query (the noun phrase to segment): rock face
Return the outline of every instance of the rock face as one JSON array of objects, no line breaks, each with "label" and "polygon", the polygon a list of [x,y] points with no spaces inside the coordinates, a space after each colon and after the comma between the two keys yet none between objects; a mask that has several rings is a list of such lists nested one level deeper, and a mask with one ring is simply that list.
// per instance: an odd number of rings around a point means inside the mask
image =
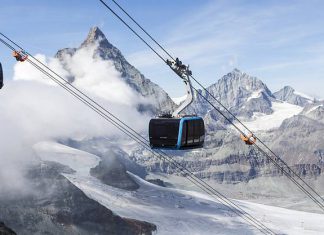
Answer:
[{"label": "rock face", "polygon": [[16,233],[5,225],[3,222],[0,222],[0,235],[16,235]]},{"label": "rock face", "polygon": [[[109,60],[113,62],[117,71],[120,72],[121,76],[127,84],[131,87],[142,96],[151,102],[152,102],[152,106],[146,104],[139,107],[140,110],[149,111],[154,114],[162,112],[171,112],[176,106],[175,104],[166,92],[157,85],[149,80],[127,61],[120,51],[110,43],[102,32],[98,27],[95,27],[90,29],[88,36],[79,48],[66,48],[58,51],[56,56],[62,63],[64,67],[65,62],[66,64],[65,57],[67,55],[73,55],[76,51],[81,49],[98,43],[98,47],[95,52],[94,56],[98,56],[105,60]],[[73,83],[74,78],[70,76],[69,81]]]},{"label": "rock face", "polygon": [[123,189],[130,190],[135,190],[139,188],[138,184],[127,174],[125,166],[120,162],[118,161],[116,157],[112,156],[110,158],[106,158],[99,163],[99,165],[94,168],[92,168],[90,172],[92,176],[93,176],[99,179],[104,183],[111,186]]},{"label": "rock face", "polygon": [[308,104],[313,103],[313,100],[295,93],[295,91],[292,87],[288,86],[285,86],[285,87],[278,91],[274,93],[274,96],[279,100],[296,105],[298,105],[304,107]]},{"label": "rock face", "polygon": [[33,184],[34,194],[27,196],[15,195],[17,196],[8,198],[2,197],[0,200],[0,217],[12,228],[19,234],[117,234],[125,234],[129,235],[138,234],[151,234],[156,229],[155,225],[144,222],[122,218],[118,216],[97,202],[90,199],[80,190],[68,181],[61,173],[71,173],[71,169],[55,163],[47,163],[47,166],[42,168],[36,167],[29,170],[28,177]]},{"label": "rock face", "polygon": [[[216,98],[226,107],[232,112],[237,115],[248,118],[252,116],[254,111],[265,114],[270,114],[274,111],[271,108],[271,101],[275,99],[271,92],[263,82],[255,77],[249,76],[248,74],[244,73],[237,69],[234,69],[233,71],[224,76],[214,84],[207,88],[208,92]],[[195,94],[196,99],[193,103],[191,108],[189,111],[206,116],[211,108],[204,99],[197,94]],[[215,106],[219,107],[219,104],[211,97],[202,90],[202,95],[206,96]],[[218,115],[215,112],[212,116]]]}]

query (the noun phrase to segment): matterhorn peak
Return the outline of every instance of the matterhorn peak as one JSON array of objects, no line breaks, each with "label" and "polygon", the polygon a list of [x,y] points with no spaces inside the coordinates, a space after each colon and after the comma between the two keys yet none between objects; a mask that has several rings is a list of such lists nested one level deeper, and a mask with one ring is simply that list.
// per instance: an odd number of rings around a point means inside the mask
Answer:
[{"label": "matterhorn peak", "polygon": [[100,41],[100,39],[104,39],[106,38],[102,31],[98,28],[100,27],[95,26],[95,27],[90,28],[90,30],[86,39],[87,40],[91,41],[95,41],[99,39]]},{"label": "matterhorn peak", "polygon": [[104,46],[109,48],[113,47],[112,46],[108,41],[106,37],[103,32],[99,29],[100,28],[96,26],[91,28],[90,29],[90,30],[87,37],[83,43],[82,42],[81,47],[84,47],[93,44],[97,42],[99,42],[100,46]]}]

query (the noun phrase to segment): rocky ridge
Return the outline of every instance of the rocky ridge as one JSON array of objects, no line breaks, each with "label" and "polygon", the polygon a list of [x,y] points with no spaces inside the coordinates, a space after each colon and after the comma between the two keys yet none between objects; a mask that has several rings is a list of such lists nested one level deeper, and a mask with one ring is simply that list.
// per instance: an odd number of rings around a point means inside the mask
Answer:
[{"label": "rocky ridge", "polygon": [[[74,55],[77,51],[83,48],[98,44],[98,47],[96,48],[94,57],[97,56],[104,60],[108,60],[113,62],[116,70],[120,73],[123,80],[139,94],[154,104],[152,105],[144,104],[140,104],[138,108],[141,111],[148,111],[152,114],[155,114],[163,112],[172,112],[176,105],[165,91],[157,85],[145,77],[142,73],[129,63],[118,49],[109,42],[101,30],[97,26],[90,29],[87,37],[84,41],[79,48],[68,48],[62,49],[57,52],[55,57],[59,59],[63,65],[67,63],[65,57]],[[68,81],[73,82],[75,78],[70,77]]]},{"label": "rocky ridge", "polygon": [[309,104],[313,103],[313,99],[312,101],[311,99],[298,94],[293,88],[289,86],[285,86],[280,90],[276,92],[273,94],[276,98],[276,99],[287,102],[292,104],[297,105],[304,107]]}]

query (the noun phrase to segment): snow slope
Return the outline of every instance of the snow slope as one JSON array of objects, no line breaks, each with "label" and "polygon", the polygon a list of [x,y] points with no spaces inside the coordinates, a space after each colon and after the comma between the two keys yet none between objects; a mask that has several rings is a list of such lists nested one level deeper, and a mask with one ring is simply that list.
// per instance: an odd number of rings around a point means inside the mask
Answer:
[{"label": "snow slope", "polygon": [[270,115],[266,115],[261,113],[254,113],[252,121],[247,121],[243,122],[247,127],[253,131],[268,130],[274,128],[279,127],[284,120],[300,113],[303,109],[303,107],[302,107],[284,102],[272,102],[272,108],[274,112]]},{"label": "snow slope", "polygon": [[313,107],[306,112],[306,114],[313,112],[315,110],[320,107],[323,107],[323,104],[319,105],[317,105]]},{"label": "snow slope", "polygon": [[246,102],[247,102],[252,99],[259,98],[261,95],[262,91],[265,91],[262,89],[255,91],[251,94],[251,96],[247,98]]},{"label": "snow slope", "polygon": [[184,101],[187,97],[187,95],[184,95],[184,96],[173,98],[170,99],[174,100],[172,101],[178,105],[180,105],[180,103]]},{"label": "snow slope", "polygon": [[76,171],[76,174],[84,176],[90,176],[90,169],[98,165],[100,161],[100,158],[92,154],[72,148],[55,142],[47,142],[43,141],[33,146],[38,156],[44,161],[51,161],[60,163],[67,166]]},{"label": "snow slope", "polygon": [[[73,174],[65,174],[64,176],[85,193],[89,197],[97,201],[122,217],[132,218],[147,221],[156,224],[158,229],[156,234],[184,234],[188,235],[193,234],[260,234],[257,230],[246,223],[225,207],[220,204],[214,199],[202,193],[169,188],[165,188],[151,184],[130,173],[129,173],[141,187],[135,191],[128,191],[115,188],[104,184],[95,178],[90,176],[89,170],[99,162],[99,158],[97,156],[52,142],[43,142],[34,146],[35,151],[42,160],[47,161],[56,161],[68,166],[77,172]],[[239,205],[262,222],[278,233],[291,234],[324,234],[324,215],[290,210],[276,207],[241,201],[235,201]]]}]

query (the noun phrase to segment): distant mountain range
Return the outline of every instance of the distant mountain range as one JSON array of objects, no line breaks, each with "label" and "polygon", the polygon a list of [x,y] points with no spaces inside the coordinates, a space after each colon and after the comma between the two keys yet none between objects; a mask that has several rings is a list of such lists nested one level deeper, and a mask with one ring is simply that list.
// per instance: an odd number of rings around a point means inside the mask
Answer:
[{"label": "distant mountain range", "polygon": [[[265,128],[254,128],[260,130],[266,141],[293,165],[298,163],[298,168],[304,167],[308,164],[315,164],[320,168],[324,167],[319,163],[318,156],[324,148],[324,142],[317,141],[321,139],[320,131],[313,132],[311,137],[303,137],[300,141],[306,140],[311,142],[311,148],[306,150],[291,137],[287,138],[283,141],[279,141],[285,133],[298,134],[293,132],[295,127],[299,135],[303,136],[301,132],[307,132],[312,127],[316,129],[323,125],[323,107],[322,103],[297,92],[293,88],[286,86],[273,94],[268,87],[259,79],[249,75],[235,68],[233,71],[225,75],[206,89],[233,113],[242,119],[249,126],[265,125]],[[189,161],[187,167],[194,166],[198,175],[223,182],[240,181],[247,181],[264,174],[261,164],[263,157],[254,158],[255,163],[251,162],[250,156],[252,149],[245,147],[238,138],[238,133],[234,132],[217,112],[210,107],[197,93],[195,99],[191,106],[183,112],[189,114],[193,113],[204,117],[208,133],[206,140],[205,151],[209,157],[201,159],[194,154],[194,160],[187,156],[183,162]],[[171,112],[177,106],[163,89],[148,79],[133,66],[129,64],[120,51],[110,43],[98,27],[93,27],[79,48],[68,48],[60,50],[56,55],[64,64],[65,54],[72,54],[81,49],[98,43],[98,47],[93,56],[98,56],[102,59],[112,61],[126,83],[146,99],[152,101],[157,107],[149,107],[152,115],[162,112]],[[210,171],[212,165],[235,164],[239,166],[243,164],[245,169],[247,163],[249,170],[240,169],[226,173],[230,178],[224,178],[225,171]],[[154,160],[136,157],[138,164],[146,166],[152,171],[173,172],[166,164],[162,164],[169,170],[164,170]],[[219,108],[219,105],[204,91],[199,92]],[[295,158],[290,154],[295,154],[303,152],[303,157]],[[316,174],[311,170],[306,170],[306,174]],[[236,156],[235,160],[229,160]],[[71,78],[72,83],[75,78]],[[191,155],[189,151],[186,155]],[[210,172],[205,175],[205,171]],[[199,162],[200,167],[196,166]]]}]

